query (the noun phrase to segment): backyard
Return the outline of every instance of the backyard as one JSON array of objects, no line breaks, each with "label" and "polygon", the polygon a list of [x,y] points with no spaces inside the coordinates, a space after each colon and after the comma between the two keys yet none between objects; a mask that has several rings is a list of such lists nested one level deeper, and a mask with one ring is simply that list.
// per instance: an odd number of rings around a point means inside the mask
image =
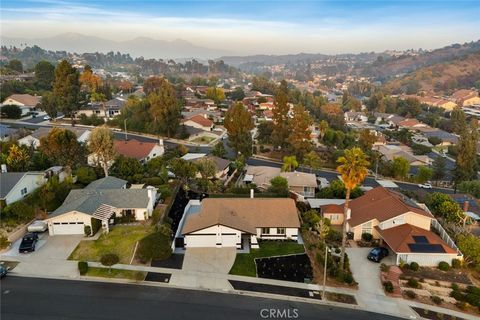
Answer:
[{"label": "backyard", "polygon": [[101,235],[98,240],[82,240],[77,247],[72,253],[69,258],[70,260],[89,261],[100,261],[102,256],[107,253],[112,253],[118,255],[120,264],[129,264],[132,259],[137,241],[138,241],[155,231],[154,227],[149,224],[143,224],[134,226],[122,225],[112,227],[109,233]]},{"label": "backyard", "polygon": [[259,243],[260,249],[251,249],[249,253],[241,253],[237,254],[234,264],[230,270],[230,274],[247,276],[256,277],[256,273],[255,258],[261,258],[297,254],[304,253],[305,251],[303,245],[295,242],[287,241],[263,241]]}]

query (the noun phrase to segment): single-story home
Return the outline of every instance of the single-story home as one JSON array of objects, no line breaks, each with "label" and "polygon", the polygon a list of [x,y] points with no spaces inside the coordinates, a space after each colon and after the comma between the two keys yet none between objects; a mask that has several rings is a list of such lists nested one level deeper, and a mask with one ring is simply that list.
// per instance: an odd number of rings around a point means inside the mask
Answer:
[{"label": "single-story home", "polygon": [[41,101],[41,96],[35,96],[28,94],[13,94],[6,98],[2,104],[2,106],[9,105],[14,105],[19,106],[22,112],[22,116],[28,114],[29,112],[36,111]]},{"label": "single-story home", "polygon": [[89,226],[91,234],[96,232],[96,226],[101,227],[104,231],[108,232],[109,226],[113,221],[113,217],[129,217],[133,220],[139,221],[146,220],[151,216],[155,205],[157,192],[155,188],[149,186],[143,189],[126,189],[127,181],[109,176],[104,178],[94,181],[83,189],[77,189],[71,190],[69,194],[61,206],[54,211],[46,220],[48,224],[50,235],[62,235],[83,234],[86,232],[85,227]]},{"label": "single-story home", "polygon": [[[181,157],[181,158],[186,161],[198,162],[201,159],[207,159],[211,161],[215,164],[216,171],[215,178],[223,180],[227,177],[230,167],[231,161],[212,155],[208,155],[204,153],[188,153]],[[197,174],[197,177],[200,177],[200,174]]]},{"label": "single-story home", "polygon": [[151,142],[142,142],[135,139],[124,141],[126,140],[115,140],[114,145],[115,149],[119,155],[125,155],[123,156],[134,158],[138,160],[142,163],[145,163],[152,159],[163,155],[165,151],[162,138],[159,141],[159,143]]},{"label": "single-story home", "polygon": [[213,127],[214,127],[214,123],[204,115],[197,114],[189,118],[183,120],[182,123],[186,126],[190,126],[206,131],[212,131]]},{"label": "single-story home", "polygon": [[[53,128],[42,127],[36,130],[32,133],[18,140],[19,145],[24,145],[28,147],[32,146],[37,149],[40,145],[40,139],[43,137],[47,137],[50,132]],[[85,143],[89,139],[91,131],[87,129],[78,127],[70,127],[66,130],[72,131],[77,137],[77,141],[81,143]]]},{"label": "single-story home", "polygon": [[265,198],[206,198],[201,201],[199,210],[194,210],[186,217],[182,228],[183,244],[185,248],[200,247],[230,247],[241,248],[249,245],[253,248],[258,248],[258,239],[281,240],[298,240],[300,222],[294,200],[286,198],[279,199]]},{"label": "single-story home", "polygon": [[0,200],[2,203],[2,205],[7,205],[22,199],[34,191],[45,183],[46,181],[44,172],[3,172],[3,170],[0,174]]}]

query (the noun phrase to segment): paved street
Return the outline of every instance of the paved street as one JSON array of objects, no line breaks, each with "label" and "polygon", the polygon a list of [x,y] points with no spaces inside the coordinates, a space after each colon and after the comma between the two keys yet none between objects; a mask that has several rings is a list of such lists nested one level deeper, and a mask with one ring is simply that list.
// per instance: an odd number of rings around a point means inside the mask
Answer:
[{"label": "paved street", "polygon": [[393,317],[361,311],[320,305],[236,295],[207,292],[165,288],[81,281],[53,280],[17,277],[7,277],[2,280],[1,313],[1,318],[5,320],[30,319],[40,320],[71,319],[110,319],[114,320],[131,319],[232,319],[264,319],[261,315],[262,309],[288,310],[292,316],[295,308],[298,313],[298,319],[366,319],[370,320],[381,319],[399,319]]}]

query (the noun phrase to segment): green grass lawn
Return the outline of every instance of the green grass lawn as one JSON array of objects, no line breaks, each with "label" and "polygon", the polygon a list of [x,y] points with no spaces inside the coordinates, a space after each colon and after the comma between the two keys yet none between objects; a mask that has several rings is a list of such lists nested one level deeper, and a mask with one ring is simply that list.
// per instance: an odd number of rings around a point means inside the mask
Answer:
[{"label": "green grass lawn", "polygon": [[146,276],[146,272],[138,271],[127,270],[113,269],[110,270],[107,268],[89,267],[88,272],[87,270],[86,276],[112,278],[128,279],[132,280],[143,281]]},{"label": "green grass lawn", "polygon": [[192,142],[197,143],[203,144],[207,144],[216,139],[212,138],[212,137],[201,136],[203,137],[199,137],[192,140]]},{"label": "green grass lawn", "polygon": [[153,227],[149,225],[140,225],[132,226],[123,225],[113,227],[108,234],[104,234],[97,240],[82,240],[77,247],[72,253],[69,258],[70,260],[89,261],[100,261],[102,255],[109,253],[113,253],[119,256],[119,263],[124,264],[129,264],[133,254],[136,243],[138,241],[154,231]]},{"label": "green grass lawn", "polygon": [[255,277],[256,275],[255,258],[259,258],[304,253],[305,251],[303,245],[289,241],[264,241],[259,243],[260,249],[251,249],[249,253],[241,253],[237,254],[234,264],[230,270],[230,274]]}]

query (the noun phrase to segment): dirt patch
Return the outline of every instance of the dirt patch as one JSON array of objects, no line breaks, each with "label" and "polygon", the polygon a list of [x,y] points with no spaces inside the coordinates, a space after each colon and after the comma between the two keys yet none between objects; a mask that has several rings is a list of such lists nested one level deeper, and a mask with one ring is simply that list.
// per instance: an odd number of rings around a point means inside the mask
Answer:
[{"label": "dirt patch", "polygon": [[326,298],[329,302],[330,301],[349,304],[356,305],[357,305],[357,303],[355,297],[352,295],[337,293],[330,292],[326,292]]},{"label": "dirt patch", "polygon": [[469,285],[473,284],[466,271],[460,270],[456,270],[442,271],[436,268],[431,268],[423,267],[419,269],[421,270],[415,271],[404,268],[402,269],[403,273],[403,276],[408,277],[414,277],[418,279],[429,279],[441,281],[446,281],[464,284]]},{"label": "dirt patch", "polygon": [[14,261],[0,261],[0,265],[4,266],[8,271],[10,271],[14,269],[19,263],[20,262]]},{"label": "dirt patch", "polygon": [[426,309],[416,307],[412,307],[413,310],[418,313],[421,317],[432,320],[454,320],[452,319],[459,320],[466,320],[463,318],[461,318],[446,314],[433,311]]}]

